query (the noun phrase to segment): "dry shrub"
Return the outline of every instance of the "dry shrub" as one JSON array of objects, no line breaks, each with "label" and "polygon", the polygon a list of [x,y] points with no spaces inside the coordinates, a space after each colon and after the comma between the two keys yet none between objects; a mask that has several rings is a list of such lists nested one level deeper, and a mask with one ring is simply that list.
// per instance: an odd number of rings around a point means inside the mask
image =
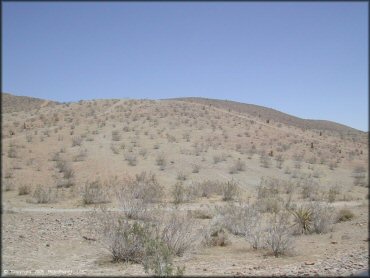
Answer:
[{"label": "dry shrub", "polygon": [[327,198],[330,204],[331,203],[332,203],[336,201],[337,197],[341,192],[341,188],[337,185],[334,185],[330,187],[327,193]]},{"label": "dry shrub", "polygon": [[130,166],[136,166],[137,164],[137,155],[133,153],[127,152],[124,155],[124,159],[127,161]]},{"label": "dry shrub", "polygon": [[159,167],[160,166],[161,169],[165,169],[163,168],[165,167],[167,163],[165,154],[163,153],[161,153],[157,155],[156,159],[156,163]]},{"label": "dry shrub", "polygon": [[108,182],[103,183],[99,178],[93,181],[89,181],[85,183],[83,187],[81,189],[81,194],[82,200],[84,204],[93,204],[106,203],[110,202],[110,198],[108,190],[109,186],[110,186]]},{"label": "dry shrub", "polygon": [[166,219],[162,218],[161,225],[160,229],[161,239],[169,248],[173,254],[177,256],[181,256],[193,247],[196,235],[193,231],[195,223],[191,217],[179,215],[172,213],[170,217]]},{"label": "dry shrub", "polygon": [[205,181],[193,183],[192,187],[194,190],[194,194],[196,194],[196,196],[209,198],[211,196],[214,194],[217,195],[221,195],[222,193],[222,184],[218,181],[205,180]]},{"label": "dry shrub", "polygon": [[232,180],[227,182],[222,185],[222,197],[223,201],[230,201],[235,199],[238,194],[240,190],[238,185],[236,181]]},{"label": "dry shrub", "polygon": [[28,185],[20,185],[18,188],[18,195],[28,195],[31,191],[31,187]]},{"label": "dry shrub", "polygon": [[[173,260],[173,256],[182,254],[189,249],[193,242],[189,233],[189,222],[184,219],[178,219],[176,215],[172,215],[168,220],[161,219],[157,219],[153,222],[131,221],[124,219],[120,213],[109,212],[105,209],[100,209],[91,214],[89,220],[90,220],[89,227],[93,237],[98,239],[112,255],[114,261],[119,261],[139,263],[143,265],[144,269],[147,273],[153,273],[161,276],[174,274]],[[183,273],[184,269],[177,268],[177,274]]]},{"label": "dry shrub", "polygon": [[211,225],[209,228],[205,229],[203,236],[202,243],[203,245],[208,247],[215,246],[226,246],[230,244],[229,238],[227,233],[224,228],[219,227],[215,225]]},{"label": "dry shrub", "polygon": [[187,176],[186,175],[183,171],[179,171],[177,174],[177,179],[181,181],[185,181]]},{"label": "dry shrub", "polygon": [[313,202],[310,204],[310,208],[312,212],[312,231],[315,233],[320,234],[327,233],[330,229],[334,221],[334,211],[333,207],[332,207],[327,204],[320,202]]},{"label": "dry shrub", "polygon": [[354,180],[353,184],[356,186],[365,186],[367,185],[366,178],[366,171],[365,167],[361,166],[357,166],[353,171],[352,176]]},{"label": "dry shrub", "polygon": [[266,239],[266,246],[270,248],[275,256],[277,257],[281,255],[286,254],[292,247],[292,243],[293,238],[291,228],[290,230],[290,225],[288,221],[288,215],[285,213],[281,213],[277,214],[274,214],[269,222],[271,226],[267,228]]},{"label": "dry shrub", "polygon": [[199,173],[200,169],[200,165],[196,164],[193,164],[192,167],[192,173]]},{"label": "dry shrub", "polygon": [[236,162],[235,160],[234,166],[237,171],[245,171],[246,167],[246,166],[245,162],[240,160],[239,158]]},{"label": "dry shrub", "polygon": [[77,146],[81,146],[83,140],[82,137],[78,136],[76,136],[72,138],[72,147]]},{"label": "dry shrub", "polygon": [[117,130],[113,130],[112,133],[112,140],[115,141],[120,141],[121,139],[121,135],[119,131]]},{"label": "dry shrub", "polygon": [[51,203],[56,201],[57,197],[57,193],[56,189],[50,186],[46,186],[38,185],[37,186],[34,191],[32,197],[33,197],[35,202],[41,204]]},{"label": "dry shrub", "polygon": [[193,192],[191,187],[183,186],[185,185],[181,182],[177,182],[179,183],[176,183],[171,193],[172,193],[173,201],[175,205],[186,202],[193,200],[195,196]]},{"label": "dry shrub", "polygon": [[260,214],[255,207],[245,204],[236,205],[232,204],[227,205],[222,207],[216,207],[216,212],[218,213],[214,221],[218,227],[222,227],[230,232],[235,235],[244,236],[249,243],[255,248],[259,248],[262,236],[262,218]]},{"label": "dry shrub", "polygon": [[343,209],[342,209],[338,212],[337,217],[337,222],[342,222],[349,221],[353,219],[355,215],[354,214],[350,209],[345,208]]},{"label": "dry shrub", "polygon": [[[2,184],[2,189],[3,187],[4,191],[8,192],[6,191],[10,191],[14,190],[15,186],[13,182],[9,180],[5,181],[3,181]],[[23,194],[18,194],[21,195]]]},{"label": "dry shrub", "polygon": [[257,209],[263,213],[277,213],[282,210],[285,206],[284,205],[284,201],[281,197],[278,197],[274,198],[267,198],[261,199],[256,202],[256,207],[259,208]]},{"label": "dry shrub", "polygon": [[305,179],[300,182],[300,186],[302,189],[302,198],[304,199],[308,199],[311,201],[316,201],[320,200],[322,196],[320,198],[319,191],[319,183],[315,181],[312,179]]},{"label": "dry shrub", "polygon": [[273,197],[279,194],[282,189],[283,185],[287,182],[278,179],[276,178],[266,177],[262,177],[260,183],[257,187],[257,197],[258,199],[267,198]]},{"label": "dry shrub", "polygon": [[213,217],[213,213],[209,210],[211,209],[204,210],[197,209],[193,210],[189,210],[187,211],[190,218],[191,217],[197,219],[212,219]]},{"label": "dry shrub", "polygon": [[163,188],[158,182],[154,174],[150,173],[143,172],[134,178],[130,177],[126,177],[123,181],[121,185],[116,188],[116,195],[118,199],[119,204],[125,213],[128,218],[136,219],[144,217],[148,207],[150,203],[154,203],[160,201],[163,194]]}]

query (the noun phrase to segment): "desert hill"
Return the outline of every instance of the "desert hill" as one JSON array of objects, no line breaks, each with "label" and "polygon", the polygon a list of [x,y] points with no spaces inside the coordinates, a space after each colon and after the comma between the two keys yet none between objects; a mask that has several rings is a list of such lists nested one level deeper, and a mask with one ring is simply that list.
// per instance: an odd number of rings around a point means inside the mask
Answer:
[{"label": "desert hill", "polygon": [[[186,267],[186,275],[256,275],[316,273],[326,276],[353,274],[367,265],[368,190],[367,186],[368,148],[367,134],[332,123],[318,123],[321,129],[306,127],[307,121],[266,108],[253,107],[254,113],[229,108],[223,101],[212,100],[212,105],[206,100],[147,100],[105,99],[43,105],[43,100],[24,102],[20,110],[2,114],[2,190],[4,269],[52,269],[71,270],[74,274],[145,275],[142,265],[136,263],[124,264],[111,262],[116,249],[126,250],[116,228],[120,220],[160,223],[166,224],[174,239],[185,244],[185,255],[176,257],[176,264]],[[270,227],[278,227],[295,251],[278,258],[272,255],[271,240],[275,239],[275,230]],[[310,229],[302,230],[292,212],[300,213],[300,208],[316,212]],[[261,246],[254,248],[254,238],[261,236]],[[109,211],[97,210],[100,206],[111,209],[112,214],[98,216]],[[259,222],[259,226],[247,236],[246,231]],[[3,102],[3,112],[13,106]],[[244,104],[232,103],[236,107],[249,107]],[[277,219],[286,219],[280,225]]]},{"label": "desert hill", "polygon": [[198,103],[208,105],[212,105],[224,109],[240,113],[243,113],[255,116],[264,121],[268,121],[281,123],[303,129],[310,129],[320,131],[333,131],[345,135],[361,134],[363,135],[366,133],[361,131],[345,125],[330,121],[323,120],[319,120],[303,119],[278,111],[274,109],[252,104],[248,104],[232,101],[193,97],[187,97],[185,98],[174,98],[177,100],[185,101],[194,103]]},{"label": "desert hill", "polygon": [[2,93],[1,98],[2,96],[2,113],[8,113],[22,111],[29,111],[34,109],[38,109],[45,106],[51,106],[56,104],[56,102],[41,99],[32,97],[20,96],[13,95],[8,93]]}]

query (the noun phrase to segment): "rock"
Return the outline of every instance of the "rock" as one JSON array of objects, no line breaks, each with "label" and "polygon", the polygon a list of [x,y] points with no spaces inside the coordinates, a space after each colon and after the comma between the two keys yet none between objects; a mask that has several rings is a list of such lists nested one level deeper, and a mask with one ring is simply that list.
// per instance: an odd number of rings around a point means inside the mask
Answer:
[{"label": "rock", "polygon": [[331,241],[331,244],[337,244],[339,242],[335,241]]}]

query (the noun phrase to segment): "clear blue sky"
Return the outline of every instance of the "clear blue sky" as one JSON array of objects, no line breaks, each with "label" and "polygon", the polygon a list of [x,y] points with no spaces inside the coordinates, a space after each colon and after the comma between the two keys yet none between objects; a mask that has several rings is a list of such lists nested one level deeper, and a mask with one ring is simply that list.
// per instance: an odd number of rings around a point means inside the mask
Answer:
[{"label": "clear blue sky", "polygon": [[16,94],[63,101],[74,101],[82,99],[115,98],[146,98],[153,99],[192,96],[234,100],[273,108],[302,118],[323,119],[334,121],[368,131],[368,2],[301,3],[293,2],[240,2],[228,3],[224,2],[172,3],[168,2],[110,3],[97,2],[85,3],[41,3],[3,2],[3,91]]}]

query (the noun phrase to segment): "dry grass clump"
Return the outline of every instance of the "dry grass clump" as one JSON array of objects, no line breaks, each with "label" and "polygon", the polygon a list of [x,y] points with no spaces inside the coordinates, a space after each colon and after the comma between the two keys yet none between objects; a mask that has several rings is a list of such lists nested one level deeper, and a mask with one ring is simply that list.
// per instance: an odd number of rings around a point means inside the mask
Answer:
[{"label": "dry grass clump", "polygon": [[[7,180],[2,182],[2,186],[3,190],[7,192],[10,191],[14,190],[15,186],[13,182],[11,180]],[[21,195],[23,194],[18,194]]]},{"label": "dry grass clump", "polygon": [[354,214],[350,209],[344,208],[345,209],[341,209],[337,214],[337,218],[336,221],[338,222],[342,222],[349,221],[353,219],[355,215]]},{"label": "dry grass clump", "polygon": [[340,195],[341,191],[340,187],[338,185],[334,185],[330,187],[327,193],[327,198],[329,203],[333,203],[334,202],[337,200],[337,196]]},{"label": "dry grass clump", "polygon": [[156,163],[159,167],[160,165],[160,170],[164,170],[167,164],[167,162],[166,157],[164,153],[161,153],[157,155],[156,159]]},{"label": "dry grass clump", "polygon": [[238,185],[236,181],[232,180],[231,181],[227,181],[227,182],[222,184],[222,200],[225,201],[230,201],[235,200],[235,199],[238,194],[240,190]]},{"label": "dry grass clump", "polygon": [[73,161],[76,162],[84,161],[86,159],[87,155],[87,149],[80,149],[77,154],[73,157]]},{"label": "dry grass clump", "polygon": [[119,131],[117,130],[113,130],[112,133],[112,141],[121,141],[122,137],[121,139],[121,135]]},{"label": "dry grass clump", "polygon": [[83,138],[80,136],[76,136],[72,138],[72,147],[79,146],[81,146],[83,141]]},{"label": "dry grass clump", "polygon": [[223,161],[226,161],[227,157],[227,155],[225,154],[217,154],[219,155],[214,155],[213,158],[214,164],[216,164]]},{"label": "dry grass clump", "polygon": [[211,219],[213,218],[213,214],[210,209],[197,209],[193,210],[188,210],[188,214],[190,218],[191,217],[197,219]]},{"label": "dry grass clump", "polygon": [[31,187],[28,185],[20,185],[18,188],[18,195],[26,195],[30,194],[31,190]]},{"label": "dry grass clump", "polygon": [[366,178],[366,171],[365,167],[359,166],[357,166],[353,171],[352,175],[353,179],[353,184],[356,186],[365,186],[367,185]]},{"label": "dry grass clump", "polygon": [[265,154],[263,152],[260,157],[260,166],[264,168],[270,168],[271,164],[271,158]]},{"label": "dry grass clump", "polygon": [[181,181],[185,181],[187,177],[188,176],[184,173],[186,172],[180,171],[177,173],[177,179]]},{"label": "dry grass clump", "polygon": [[200,169],[200,165],[196,164],[193,164],[192,167],[192,173],[199,173]]},{"label": "dry grass clump", "polygon": [[133,153],[127,152],[124,155],[124,159],[127,161],[130,166],[136,166],[137,164],[137,155]]}]

